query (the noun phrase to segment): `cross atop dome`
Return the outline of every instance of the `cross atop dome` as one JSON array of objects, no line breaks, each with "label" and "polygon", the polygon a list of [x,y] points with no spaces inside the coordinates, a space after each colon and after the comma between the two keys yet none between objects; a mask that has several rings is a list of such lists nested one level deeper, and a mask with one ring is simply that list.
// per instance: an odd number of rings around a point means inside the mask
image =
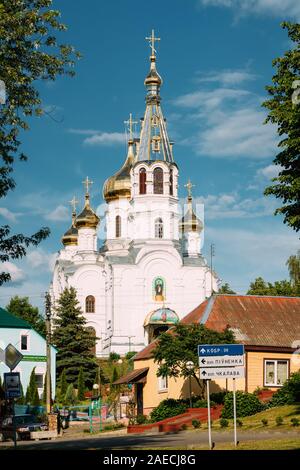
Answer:
[{"label": "cross atop dome", "polygon": [[138,122],[133,120],[132,118],[132,114],[130,112],[129,119],[126,121],[124,121],[124,125],[125,123],[129,132],[129,140],[132,141],[133,139],[133,128],[134,124],[138,124]]},{"label": "cross atop dome", "polygon": [[89,180],[88,175],[85,180],[82,182],[86,189],[86,195],[89,195],[89,185],[90,187],[93,183],[93,181]]},{"label": "cross atop dome", "polygon": [[184,185],[185,188],[186,186],[188,193],[188,197],[191,198],[192,198],[192,188],[196,186],[195,185],[191,183],[190,179],[189,177],[187,184]]},{"label": "cross atop dome", "polygon": [[150,55],[154,57],[155,57],[155,53],[157,52],[155,48],[155,41],[160,41],[160,38],[156,38],[155,36],[154,29],[152,29],[152,32],[150,37],[146,37],[145,39],[149,42],[149,45],[151,49],[152,54]]},{"label": "cross atop dome", "polygon": [[79,201],[77,200],[75,196],[74,195],[71,201],[69,201],[69,202],[72,208],[72,212],[75,213],[76,213],[76,205],[77,205]]}]

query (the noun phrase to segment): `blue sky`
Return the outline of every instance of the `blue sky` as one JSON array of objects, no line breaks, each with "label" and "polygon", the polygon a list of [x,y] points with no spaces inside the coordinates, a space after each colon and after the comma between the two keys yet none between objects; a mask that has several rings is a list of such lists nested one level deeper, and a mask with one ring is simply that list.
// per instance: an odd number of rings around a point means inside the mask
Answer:
[{"label": "blue sky", "polygon": [[92,190],[92,205],[103,213],[102,186],[105,179],[121,167],[126,151],[124,123],[130,112],[137,118],[143,117],[145,92],[143,81],[149,67],[149,48],[144,38],[154,29],[161,40],[158,47],[158,69],[164,81],[161,92],[163,111],[167,119],[170,138],[175,140],[174,155],[180,170],[180,198],[185,196],[184,185],[189,177],[195,185],[193,192],[197,203],[205,203],[205,232],[204,255],[208,256],[210,243],[215,243],[214,265],[223,283],[227,281],[236,292],[245,293],[250,282],[260,275],[270,281],[287,278],[286,259],[299,248],[298,236],[273,214],[277,201],[263,196],[263,190],[277,170],[272,164],[277,144],[276,128],[263,124],[265,112],[260,103],[266,98],[265,85],[270,84],[273,73],[272,60],[291,47],[286,32],[279,27],[282,20],[300,20],[300,0],[172,0],[145,2],[134,0],[113,0],[106,2],[87,0],[83,3],[60,0],[52,4],[62,12],[62,20],[69,26],[63,42],[73,44],[84,56],[75,66],[76,78],[61,77],[53,83],[38,83],[46,113],[43,118],[30,120],[31,130],[23,135],[23,150],[31,157],[27,163],[18,163],[15,175],[17,187],[0,205],[1,224],[9,222],[14,232],[32,233],[42,226],[50,226],[51,236],[21,261],[8,264],[14,281],[1,288],[0,303],[5,306],[12,294],[28,295],[34,304],[41,305],[43,293],[49,285],[55,252],[61,248],[60,239],[70,224],[70,210],[68,202],[75,194],[83,205],[83,179],[88,175],[94,182]]}]

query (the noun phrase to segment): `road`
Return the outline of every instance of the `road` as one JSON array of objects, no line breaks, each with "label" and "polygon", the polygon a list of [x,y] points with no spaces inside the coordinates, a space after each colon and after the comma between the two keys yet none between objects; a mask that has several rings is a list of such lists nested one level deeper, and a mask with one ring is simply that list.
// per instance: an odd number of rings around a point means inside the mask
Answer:
[{"label": "road", "polygon": [[[111,434],[92,436],[76,436],[64,437],[49,441],[22,441],[17,443],[20,450],[80,450],[137,449],[142,447],[146,449],[151,448],[158,448],[173,447],[185,448],[193,445],[206,444],[208,441],[207,433],[203,431],[181,431],[180,433],[132,434],[115,435]],[[299,438],[299,448],[300,446],[300,431],[267,431],[263,432],[249,431],[240,431],[238,437],[239,441],[275,439]],[[213,441],[217,444],[221,442],[233,442],[233,432],[221,431],[213,433]],[[13,448],[13,443],[7,442],[0,445],[0,450]]]}]

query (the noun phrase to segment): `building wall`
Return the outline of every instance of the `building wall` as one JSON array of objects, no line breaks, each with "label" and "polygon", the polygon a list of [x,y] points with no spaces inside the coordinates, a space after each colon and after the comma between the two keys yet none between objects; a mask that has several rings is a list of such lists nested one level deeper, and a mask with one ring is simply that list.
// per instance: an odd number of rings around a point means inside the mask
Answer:
[{"label": "building wall", "polygon": [[[25,395],[29,382],[31,373],[34,367],[36,368],[35,372],[38,374],[43,374],[43,381],[45,380],[46,368],[46,340],[34,330],[30,329],[8,328],[0,328],[0,348],[5,349],[8,344],[12,344],[22,353],[24,357],[33,356],[30,360],[22,360],[13,371],[16,372],[20,372],[21,382],[23,387],[24,395]],[[51,351],[51,371],[52,393],[53,399],[55,395],[56,381],[55,375],[56,367],[56,351],[52,346]],[[21,335],[24,334],[28,335],[28,351],[21,351]],[[0,362],[0,373],[2,380],[4,372],[10,372],[9,368],[2,362]],[[40,397],[43,392],[43,388],[38,389]]]},{"label": "building wall", "polygon": [[[189,388],[188,379],[178,378],[177,379],[171,378],[168,379],[168,389],[162,392],[158,391],[158,379],[157,374],[158,366],[153,359],[139,360],[134,362],[134,369],[149,367],[147,377],[147,381],[143,388],[144,406],[144,414],[149,414],[153,408],[157,406],[163,400],[169,398],[189,398]],[[287,353],[251,352],[246,352],[246,379],[236,379],[236,389],[243,391],[253,392],[259,387],[264,388],[264,359],[270,359],[289,360],[289,370],[290,374],[300,369],[300,363],[295,360],[296,356],[292,354]],[[229,379],[227,380],[221,380],[211,381],[210,386],[210,393],[225,390],[232,391],[232,387],[233,381]],[[196,381],[192,380],[192,395],[199,395],[199,387]],[[269,389],[276,391],[279,387],[272,387],[268,386]]]}]

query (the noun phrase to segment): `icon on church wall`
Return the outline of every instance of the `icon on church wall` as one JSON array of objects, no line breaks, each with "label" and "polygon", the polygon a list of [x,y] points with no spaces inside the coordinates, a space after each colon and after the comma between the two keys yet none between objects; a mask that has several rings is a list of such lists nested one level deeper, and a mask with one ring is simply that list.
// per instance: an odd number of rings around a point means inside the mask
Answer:
[{"label": "icon on church wall", "polygon": [[153,295],[155,300],[158,301],[164,301],[165,299],[165,282],[163,278],[162,277],[158,277],[154,279],[153,286]]}]

